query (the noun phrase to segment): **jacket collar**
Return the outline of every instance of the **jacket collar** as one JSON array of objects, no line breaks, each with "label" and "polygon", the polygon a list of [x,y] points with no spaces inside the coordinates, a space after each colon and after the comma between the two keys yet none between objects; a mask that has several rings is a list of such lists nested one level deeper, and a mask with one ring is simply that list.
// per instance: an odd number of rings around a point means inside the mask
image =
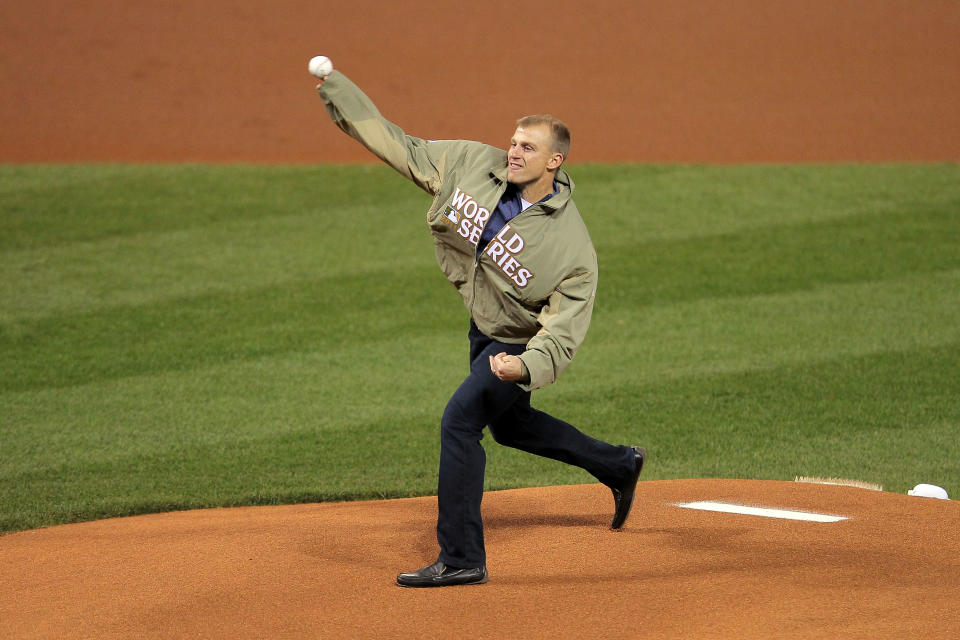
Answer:
[{"label": "jacket collar", "polygon": [[[541,204],[548,214],[556,210],[562,208],[567,202],[571,198],[575,185],[572,179],[566,171],[561,167],[557,172],[555,180],[560,187],[559,192],[551,198]],[[502,183],[506,182],[507,167],[504,163],[498,165],[491,169],[490,174],[497,182]]]}]

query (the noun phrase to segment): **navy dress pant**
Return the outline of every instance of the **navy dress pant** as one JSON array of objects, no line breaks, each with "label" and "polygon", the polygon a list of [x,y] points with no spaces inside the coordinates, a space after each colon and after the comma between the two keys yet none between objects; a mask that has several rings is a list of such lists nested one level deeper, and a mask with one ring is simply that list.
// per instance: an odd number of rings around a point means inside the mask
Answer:
[{"label": "navy dress pant", "polygon": [[441,450],[439,472],[437,537],[441,549],[439,560],[452,567],[471,568],[486,565],[481,507],[486,457],[481,441],[486,426],[497,443],[580,467],[608,486],[619,483],[634,472],[634,452],[630,447],[612,445],[587,436],[569,424],[531,407],[529,394],[514,383],[501,381],[490,371],[489,356],[503,352],[520,356],[526,345],[501,343],[484,336],[471,321],[470,334],[470,373],[448,401],[441,422]]}]

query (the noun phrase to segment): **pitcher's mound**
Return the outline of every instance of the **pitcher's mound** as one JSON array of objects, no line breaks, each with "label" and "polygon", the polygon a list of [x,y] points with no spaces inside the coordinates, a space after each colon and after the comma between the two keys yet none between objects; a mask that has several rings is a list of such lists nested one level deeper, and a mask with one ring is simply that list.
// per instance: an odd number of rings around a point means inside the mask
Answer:
[{"label": "pitcher's mound", "polygon": [[[0,538],[0,610],[4,638],[200,637],[205,638],[643,638],[883,638],[960,636],[955,600],[960,592],[960,507],[956,502],[912,497],[843,486],[740,480],[641,481],[632,517],[620,533],[608,530],[613,498],[600,484],[489,492],[483,500],[490,581],[487,585],[438,589],[405,589],[395,586],[395,574],[430,564],[436,557],[435,498],[192,511],[107,520],[17,533]],[[715,503],[753,508],[740,513],[679,507],[681,503]],[[789,518],[796,512],[832,516],[821,520]]]}]

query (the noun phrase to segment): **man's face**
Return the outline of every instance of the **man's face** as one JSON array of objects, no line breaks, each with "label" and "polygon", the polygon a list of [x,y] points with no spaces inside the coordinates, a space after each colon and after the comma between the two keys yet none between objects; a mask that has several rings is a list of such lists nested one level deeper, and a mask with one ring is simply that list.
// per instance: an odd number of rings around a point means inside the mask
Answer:
[{"label": "man's face", "polygon": [[552,136],[549,128],[545,125],[534,125],[526,127],[518,127],[511,139],[508,151],[507,181],[511,183],[521,185],[534,182],[542,177],[548,170],[557,168],[562,160],[562,155],[552,150]]}]

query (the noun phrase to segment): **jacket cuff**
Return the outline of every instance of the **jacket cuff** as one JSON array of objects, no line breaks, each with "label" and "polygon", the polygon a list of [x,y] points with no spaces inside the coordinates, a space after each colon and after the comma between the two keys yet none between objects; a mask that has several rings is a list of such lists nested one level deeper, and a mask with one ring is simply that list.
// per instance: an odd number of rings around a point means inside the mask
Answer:
[{"label": "jacket cuff", "polygon": [[[520,356],[523,367],[524,379],[515,383],[525,391],[532,391],[542,387],[549,383],[549,381],[535,378],[535,370],[528,365],[526,358],[530,357],[530,350]],[[541,375],[540,378],[545,377]]]},{"label": "jacket cuff", "polygon": [[531,380],[529,371],[524,361],[522,359],[520,360],[522,369],[521,377],[517,382],[522,385],[529,385]]}]

